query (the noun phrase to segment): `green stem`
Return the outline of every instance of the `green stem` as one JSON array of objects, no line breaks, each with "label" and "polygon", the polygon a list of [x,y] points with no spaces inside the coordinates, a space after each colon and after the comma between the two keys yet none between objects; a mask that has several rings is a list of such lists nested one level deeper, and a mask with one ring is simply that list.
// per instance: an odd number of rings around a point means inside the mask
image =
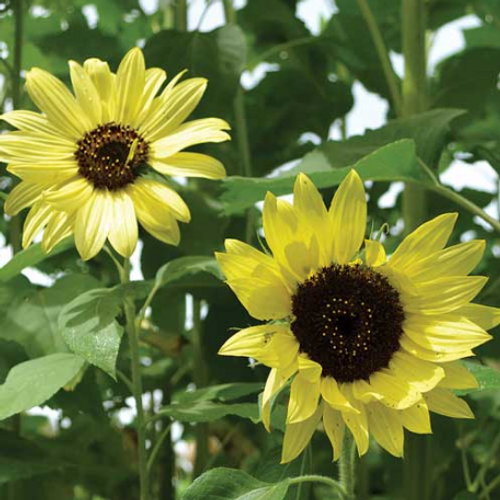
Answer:
[{"label": "green stem", "polygon": [[235,10],[233,5],[232,0],[222,0],[223,4],[225,18],[227,24],[237,24],[237,19]]},{"label": "green stem", "polygon": [[150,475],[151,471],[162,445],[166,439],[170,437],[171,422],[170,424],[166,426],[158,438],[152,450],[147,463],[147,470]]},{"label": "green stem", "polygon": [[381,63],[384,74],[389,90],[396,115],[401,116],[403,108],[403,104],[397,76],[393,68],[381,33],[376,20],[370,8],[367,0],[358,0],[358,5],[368,27],[377,53]]},{"label": "green stem", "polygon": [[[22,84],[21,79],[23,48],[24,28],[24,20],[23,18],[25,9],[24,0],[13,0],[14,34],[13,60],[12,73],[12,98],[13,108],[17,110],[21,107]],[[12,245],[14,254],[18,253],[22,248],[22,239],[21,220],[19,216],[14,216],[11,220],[9,229],[10,235],[10,241]]]},{"label": "green stem", "polygon": [[[131,358],[132,380],[133,395],[136,403],[137,411],[138,452],[140,483],[140,500],[149,500],[149,491],[147,467],[147,463],[145,425],[145,419],[143,403],[142,399],[143,391],[140,360],[139,345],[139,324],[136,319],[136,312],[134,302],[130,297],[126,297],[124,301],[124,307],[126,322],[126,330],[128,334]],[[130,283],[130,263],[129,259],[125,259],[121,279],[122,284]]]},{"label": "green stem", "polygon": [[343,447],[339,459],[339,481],[344,491],[344,500],[355,500],[355,472],[356,450],[354,441],[350,433],[346,432],[344,439]]},{"label": "green stem", "polygon": [[489,494],[496,488],[500,485],[500,475],[498,475],[484,488],[482,492],[479,496],[479,500],[487,500]]},{"label": "green stem", "polygon": [[[208,375],[207,366],[203,355],[201,313],[201,302],[198,298],[193,300],[193,326],[191,339],[193,351],[193,360],[194,366],[193,375],[193,379],[197,389],[208,386]],[[209,460],[209,436],[207,423],[199,423],[196,427],[196,455],[194,467],[194,477],[197,477],[203,473]]]},{"label": "green stem", "polygon": [[289,479],[289,484],[292,485],[300,484],[304,482],[315,482],[324,484],[331,487],[338,495],[338,498],[343,499],[347,499],[345,492],[341,484],[333,479],[325,476],[315,475],[305,475],[303,476],[295,477]]},{"label": "green stem", "polygon": [[175,28],[179,31],[187,31],[187,10],[188,12],[187,4],[187,0],[176,0],[175,21]]}]

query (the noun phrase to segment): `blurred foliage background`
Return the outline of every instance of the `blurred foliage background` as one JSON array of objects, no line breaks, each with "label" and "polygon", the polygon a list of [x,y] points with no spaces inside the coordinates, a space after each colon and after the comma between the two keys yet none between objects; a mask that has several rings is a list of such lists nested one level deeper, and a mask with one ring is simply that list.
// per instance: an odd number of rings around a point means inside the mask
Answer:
[{"label": "blurred foliage background", "polygon": [[[212,257],[228,236],[259,245],[261,220],[257,203],[269,188],[279,194],[290,193],[292,173],[305,170],[320,185],[328,203],[338,182],[335,171],[358,163],[368,182],[370,224],[376,231],[387,222],[387,244],[393,249],[403,237],[404,204],[400,193],[390,203],[378,204],[394,181],[414,181],[421,185],[410,224],[451,210],[461,213],[453,241],[475,238],[487,239],[487,253],[477,272],[492,277],[479,300],[500,307],[499,235],[477,215],[482,208],[498,221],[500,208],[500,190],[482,191],[466,187],[459,194],[474,205],[458,204],[451,190],[432,187],[428,174],[438,177],[458,159],[467,162],[471,179],[480,160],[500,173],[500,0],[425,0],[428,49],[437,31],[465,15],[474,15],[478,26],[464,31],[465,48],[441,61],[426,77],[423,101],[411,111],[402,100],[400,77],[386,64],[385,70],[362,7],[367,5],[386,49],[395,55],[403,53],[402,3],[395,0],[331,0],[331,17],[321,19],[319,33],[313,33],[296,13],[299,2],[303,10],[313,0],[249,0],[232,5],[231,0],[207,0],[200,10],[199,27],[208,9],[224,7],[223,25],[211,31],[187,30],[188,1],[82,0],[0,1],[0,109],[34,109],[23,88],[23,72],[36,65],[69,82],[66,60],[99,57],[115,68],[125,52],[135,44],[143,47],[148,67],[162,67],[171,76],[184,69],[209,79],[209,88],[195,116],[219,116],[233,125],[233,142],[199,148],[223,161],[232,179],[221,182],[199,181],[179,182],[177,187],[192,210],[193,221],[183,227],[180,247],[168,247],[142,232],[142,246],[134,261],[134,295],[140,305],[155,282],[158,289],[140,335],[147,415],[154,420],[148,427],[148,448],[155,451],[151,466],[155,499],[170,500],[181,497],[195,477],[218,465],[243,470],[259,481],[275,483],[302,473],[337,474],[326,435],[318,432],[302,457],[285,466],[279,464],[283,407],[278,405],[273,418],[277,429],[270,435],[258,424],[258,397],[268,370],[244,360],[217,357],[217,351],[233,327],[244,327],[254,322],[219,278]],[[37,402],[46,374],[41,370],[19,386],[34,407],[43,403],[43,410],[25,412],[0,421],[0,499],[130,500],[139,498],[134,404],[126,383],[130,365],[126,342],[120,343],[123,319],[111,293],[100,306],[102,315],[116,334],[110,366],[100,360],[64,374],[64,389]],[[394,459],[375,446],[358,464],[358,499],[481,500],[500,498],[500,405],[499,380],[484,383],[492,389],[468,395],[478,419],[462,423],[433,416],[434,436],[415,437],[404,461]],[[19,363],[69,351],[60,311],[85,291],[111,288],[120,280],[106,252],[84,264],[69,241],[46,259],[37,247],[19,254],[0,270],[0,382]],[[359,84],[388,102],[387,125],[357,137],[347,137],[349,114],[355,104],[352,86]],[[266,499],[308,500],[332,498],[326,486],[310,485],[267,494]],[[4,263],[19,244],[18,227],[5,217],[0,218]],[[478,349],[482,363],[496,368],[500,354],[499,338]],[[0,187],[7,193],[16,182],[2,169]],[[209,498],[200,493],[187,491],[185,498]],[[11,403],[0,389],[0,408]],[[229,481],[228,475],[213,480]]]}]

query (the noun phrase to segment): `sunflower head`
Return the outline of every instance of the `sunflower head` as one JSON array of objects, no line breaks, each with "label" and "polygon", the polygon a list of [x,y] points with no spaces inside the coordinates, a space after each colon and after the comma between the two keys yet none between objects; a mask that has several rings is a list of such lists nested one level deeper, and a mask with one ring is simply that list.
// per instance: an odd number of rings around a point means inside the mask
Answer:
[{"label": "sunflower head", "polygon": [[424,224],[406,237],[389,259],[380,241],[365,239],[367,209],[363,182],[353,169],[340,185],[328,210],[313,183],[301,173],[295,182],[293,205],[268,193],[264,204],[263,221],[265,236],[272,255],[265,254],[240,241],[226,240],[226,253],[218,253],[217,258],[229,285],[252,316],[265,323],[241,330],[227,341],[220,350],[221,355],[251,357],[271,368],[262,398],[262,421],[269,431],[272,397],[290,383],[290,392],[282,460],[288,462],[300,454],[321,422],[333,446],[335,460],[340,455],[345,429],[353,434],[360,456],[368,450],[370,434],[384,448],[395,456],[403,456],[404,428],[414,433],[431,433],[429,411],[456,418],[473,418],[472,412],[464,401],[453,394],[450,390],[476,387],[476,380],[458,360],[472,355],[472,349],[490,339],[486,330],[500,323],[500,309],[470,303],[485,284],[487,278],[468,275],[482,258],[484,241],[472,241],[445,248],[456,220],[456,214],[444,214]]},{"label": "sunflower head", "polygon": [[184,72],[177,75],[165,86],[166,73],[158,68],[146,68],[141,49],[134,48],[125,55],[115,75],[106,63],[95,58],[86,60],[82,66],[74,61],[69,62],[73,94],[59,79],[36,67],[26,74],[26,89],[41,113],[17,110],[5,114],[0,117],[19,130],[0,135],[0,161],[8,163],[8,171],[21,179],[6,201],[5,210],[10,215],[15,215],[25,208],[30,207],[23,231],[23,247],[28,246],[43,229],[42,248],[48,252],[66,236],[74,234],[76,247],[84,260],[89,259],[98,253],[107,240],[123,257],[129,257],[135,249],[138,237],[138,222],[152,235],[164,242],[177,245],[180,237],[177,221],[190,222],[190,212],[183,199],[159,177],[150,176],[155,172],[164,175],[218,179],[225,176],[225,169],[219,161],[207,155],[182,151],[188,147],[207,142],[221,142],[229,139],[227,122],[214,118],[185,121],[200,102],[208,82],[202,78],[192,78],[180,81]]}]

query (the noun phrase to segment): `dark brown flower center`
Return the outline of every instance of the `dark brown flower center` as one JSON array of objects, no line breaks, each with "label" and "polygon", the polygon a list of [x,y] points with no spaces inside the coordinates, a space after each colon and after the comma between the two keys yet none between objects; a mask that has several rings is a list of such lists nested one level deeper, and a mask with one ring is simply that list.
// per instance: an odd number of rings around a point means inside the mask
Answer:
[{"label": "dark brown flower center", "polygon": [[332,376],[339,382],[350,382],[361,379],[367,380],[371,374],[383,368],[387,367],[394,353],[400,349],[399,340],[403,332],[404,313],[399,294],[392,286],[386,277],[370,268],[360,265],[334,265],[324,268],[300,285],[292,299],[292,308],[295,318],[290,326],[300,345],[300,350],[323,367],[323,376]]},{"label": "dark brown flower center", "polygon": [[148,158],[148,144],[135,130],[127,126],[109,122],[89,132],[77,143],[78,147],[75,156],[79,166],[79,173],[94,184],[96,189],[107,189],[111,191],[120,189],[133,182],[139,175]]}]

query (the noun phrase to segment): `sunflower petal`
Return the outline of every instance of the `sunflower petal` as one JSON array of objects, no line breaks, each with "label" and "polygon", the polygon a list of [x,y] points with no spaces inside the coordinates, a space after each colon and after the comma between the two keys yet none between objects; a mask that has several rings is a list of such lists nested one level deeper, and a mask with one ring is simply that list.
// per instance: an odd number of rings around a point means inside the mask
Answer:
[{"label": "sunflower petal", "polygon": [[500,323],[500,308],[499,308],[478,304],[471,303],[464,306],[457,311],[457,314],[464,316],[485,330],[489,330],[499,325]]},{"label": "sunflower petal", "polygon": [[290,462],[300,455],[310,441],[321,419],[323,410],[322,405],[320,404],[313,415],[306,420],[293,424],[287,424],[286,427],[283,445],[281,461],[282,464]]},{"label": "sunflower petal", "polygon": [[363,182],[355,170],[351,170],[339,187],[333,199],[329,212],[333,237],[333,260],[340,264],[346,264],[352,259],[354,255],[360,248],[364,238],[366,229],[367,207]]},{"label": "sunflower petal", "polygon": [[367,265],[373,267],[377,267],[385,264],[387,259],[385,250],[383,246],[380,242],[366,239],[365,242],[365,260]]},{"label": "sunflower petal", "polygon": [[78,251],[83,260],[88,260],[95,256],[102,248],[108,236],[112,221],[113,213],[113,208],[112,201],[108,192],[104,191],[94,191],[91,196],[85,204],[76,214],[75,226],[74,230],[75,236],[75,244]]},{"label": "sunflower petal", "polygon": [[331,377],[323,377],[321,385],[321,393],[322,397],[330,407],[338,411],[348,411],[357,412],[357,410],[351,405],[349,401],[344,395],[340,389],[335,379]]},{"label": "sunflower petal", "polygon": [[47,118],[41,114],[32,111],[24,110],[13,110],[0,116],[0,118],[21,131],[32,132],[37,132],[47,134],[64,136],[64,134],[50,124]]},{"label": "sunflower petal", "polygon": [[354,437],[357,447],[359,456],[363,455],[368,451],[369,445],[369,437],[368,422],[365,407],[365,405],[359,402],[352,394],[352,389],[348,383],[340,387],[342,391],[346,396],[351,404],[357,411],[357,413],[351,412],[342,412],[342,416],[345,423]]},{"label": "sunflower petal", "polygon": [[198,153],[186,152],[181,152],[164,159],[151,162],[151,167],[161,174],[170,176],[193,177],[212,179],[221,179],[226,177],[226,172],[222,163],[218,160],[210,156]]},{"label": "sunflower petal", "polygon": [[43,184],[36,182],[31,182],[23,181],[15,186],[9,194],[4,206],[4,210],[7,215],[14,216],[18,214],[22,210],[27,207],[31,206],[40,199],[42,191],[46,186]]},{"label": "sunflower petal", "polygon": [[101,99],[91,79],[86,71],[79,64],[74,61],[69,61],[70,74],[73,87],[77,102],[84,113],[88,118],[93,128],[94,127],[102,123],[102,116]]},{"label": "sunflower petal", "polygon": [[345,424],[343,420],[341,412],[331,408],[328,404],[324,404],[323,413],[323,422],[324,428],[333,448],[333,460],[337,462],[342,452],[345,429]]},{"label": "sunflower petal", "polygon": [[429,410],[424,399],[421,399],[419,402],[412,406],[398,412],[403,426],[412,432],[419,434],[427,434],[432,433]]},{"label": "sunflower petal", "polygon": [[42,201],[37,201],[31,208],[25,221],[23,229],[22,245],[24,249],[29,246],[37,234],[47,225],[51,218],[52,212],[51,207]]},{"label": "sunflower petal", "polygon": [[64,239],[73,233],[74,216],[63,212],[54,212],[51,217],[45,229],[42,241],[42,250],[47,253],[51,252],[56,245]]},{"label": "sunflower petal", "polygon": [[456,362],[444,363],[441,366],[445,373],[445,378],[440,382],[439,387],[447,389],[461,390],[478,388],[479,384],[476,378],[462,363],[455,361]]},{"label": "sunflower petal", "polygon": [[56,210],[69,212],[73,212],[82,207],[89,198],[94,190],[92,184],[84,178],[79,175],[55,185],[50,189],[43,192],[43,199]]},{"label": "sunflower petal", "polygon": [[403,349],[409,353],[423,360],[440,363],[452,361],[475,355],[471,349],[461,351],[452,351],[448,352],[431,350],[425,348],[414,342],[410,337],[403,335],[400,340],[400,344]]},{"label": "sunflower petal", "polygon": [[115,75],[111,72],[107,63],[95,58],[85,60],[83,68],[90,78],[101,99],[101,107],[102,119],[105,123],[116,119],[116,92]]},{"label": "sunflower petal", "polygon": [[110,229],[108,237],[111,244],[116,251],[123,257],[128,258],[132,255],[136,247],[138,239],[138,226],[133,203],[129,195],[124,192],[111,193],[113,209],[112,223]]},{"label": "sunflower petal", "polygon": [[466,402],[453,394],[453,393],[446,389],[437,388],[430,392],[423,395],[430,411],[446,416],[454,418],[463,418],[470,419],[474,418],[474,415]]},{"label": "sunflower petal", "polygon": [[273,368],[270,372],[266,382],[262,398],[261,416],[264,426],[269,433],[271,429],[271,405],[272,399],[285,385],[288,381],[289,377],[283,375],[281,371],[275,368]]},{"label": "sunflower petal", "polygon": [[384,405],[376,403],[368,405],[367,411],[369,428],[372,435],[380,445],[383,448],[395,457],[402,457],[404,449],[404,436],[403,427],[399,417],[398,413],[385,407]]}]

